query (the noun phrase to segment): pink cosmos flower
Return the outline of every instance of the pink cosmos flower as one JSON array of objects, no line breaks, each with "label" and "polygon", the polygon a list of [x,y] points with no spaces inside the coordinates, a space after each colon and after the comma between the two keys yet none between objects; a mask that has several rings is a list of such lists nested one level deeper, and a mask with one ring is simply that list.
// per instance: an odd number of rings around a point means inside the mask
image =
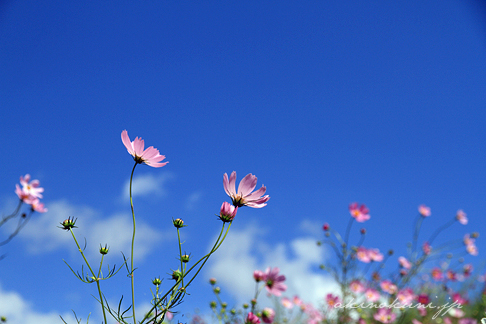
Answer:
[{"label": "pink cosmos flower", "polygon": [[382,323],[392,323],[394,322],[396,318],[396,314],[393,313],[391,309],[385,308],[381,308],[373,315],[374,319]]},{"label": "pink cosmos flower", "polygon": [[431,215],[431,211],[430,208],[422,204],[418,208],[419,213],[424,217],[427,217]]},{"label": "pink cosmos flower", "polygon": [[303,304],[302,300],[297,296],[294,296],[293,298],[293,302],[294,304],[299,306]]},{"label": "pink cosmos flower", "polygon": [[281,300],[281,304],[286,308],[288,309],[292,309],[293,308],[293,304],[291,300],[289,298],[285,297],[284,296]]},{"label": "pink cosmos flower", "polygon": [[266,288],[268,293],[276,296],[280,296],[282,292],[284,292],[287,288],[287,286],[283,283],[286,279],[284,275],[279,275],[279,268],[276,267],[272,269],[270,267],[266,270],[265,274]]},{"label": "pink cosmos flower", "polygon": [[268,324],[273,322],[275,315],[275,311],[272,309],[267,307],[263,309],[262,314],[262,318],[263,322]]},{"label": "pink cosmos flower", "polygon": [[334,308],[334,307],[336,304],[341,302],[338,296],[336,296],[331,293],[328,293],[326,297],[326,302],[328,306],[328,308]]},{"label": "pink cosmos flower", "polygon": [[238,207],[236,207],[232,205],[227,202],[223,202],[222,206],[221,206],[219,218],[224,222],[232,222],[236,215]]},{"label": "pink cosmos flower", "polygon": [[361,222],[365,222],[365,221],[370,219],[369,210],[364,204],[358,207],[358,203],[354,202],[349,205],[349,210],[352,217],[356,219],[356,221]]},{"label": "pink cosmos flower", "polygon": [[397,286],[393,284],[390,280],[385,280],[380,283],[380,288],[381,286],[382,290],[390,294],[393,294],[397,292]]},{"label": "pink cosmos flower", "polygon": [[44,191],[44,188],[38,186],[40,184],[39,180],[33,180],[29,183],[30,179],[30,175],[26,173],[25,177],[20,176],[20,183],[23,187],[21,189],[17,183],[15,191],[19,198],[26,203],[30,204],[33,199],[37,198],[41,198],[43,197],[41,193]]},{"label": "pink cosmos flower", "polygon": [[368,301],[373,302],[378,301],[380,298],[380,293],[376,290],[372,288],[367,288],[365,292],[365,296]]},{"label": "pink cosmos flower", "polygon": [[407,305],[411,303],[416,297],[412,289],[410,288],[406,288],[401,290],[400,290],[397,295],[397,298],[401,304],[405,304]]},{"label": "pink cosmos flower", "polygon": [[126,129],[121,134],[122,141],[130,155],[132,155],[135,161],[140,164],[144,163],[150,166],[155,167],[161,167],[165,166],[168,162],[162,163],[160,162],[165,159],[165,155],[160,155],[159,150],[151,146],[144,150],[144,140],[138,137],[137,136],[133,142],[131,142]]},{"label": "pink cosmos flower", "polygon": [[435,281],[439,281],[442,280],[443,276],[442,272],[440,268],[434,267],[431,272],[432,277]]},{"label": "pink cosmos flower", "polygon": [[456,218],[461,224],[466,225],[468,223],[468,219],[466,215],[462,210],[458,210],[456,214]]},{"label": "pink cosmos flower", "polygon": [[431,252],[432,248],[428,242],[424,242],[423,247],[422,245],[422,249],[424,253],[424,254],[429,255]]},{"label": "pink cosmos flower", "polygon": [[260,270],[255,270],[253,274],[253,276],[256,282],[264,281],[265,279],[265,274]]},{"label": "pink cosmos flower", "polygon": [[478,323],[476,319],[470,318],[463,318],[458,321],[458,324],[476,324]]},{"label": "pink cosmos flower", "polygon": [[457,303],[463,305],[468,304],[468,300],[461,295],[461,294],[457,292],[452,295],[452,300]]},{"label": "pink cosmos flower", "polygon": [[369,255],[368,249],[365,248],[361,246],[357,249],[356,255],[358,259],[359,260],[365,263],[369,263],[371,260],[370,253]]},{"label": "pink cosmos flower", "polygon": [[365,289],[365,287],[363,283],[362,283],[358,280],[354,280],[350,283],[350,287],[351,291],[355,292],[356,293],[360,293],[364,291]]},{"label": "pink cosmos flower", "polygon": [[47,208],[45,208],[43,203],[40,203],[40,200],[38,198],[34,198],[36,199],[32,200],[30,204],[33,211],[38,211],[36,212],[42,213],[47,212]]},{"label": "pink cosmos flower", "polygon": [[379,249],[375,249],[371,248],[372,249],[368,249],[368,254],[371,260],[376,262],[380,262],[383,261],[383,253],[382,255],[379,251]]},{"label": "pink cosmos flower", "polygon": [[245,323],[246,324],[258,324],[260,323],[260,319],[255,315],[251,312],[249,312],[246,318]]},{"label": "pink cosmos flower", "polygon": [[266,203],[270,198],[268,195],[262,196],[266,191],[266,187],[262,185],[262,187],[256,191],[252,192],[255,188],[257,183],[257,177],[251,174],[246,175],[240,182],[238,187],[238,191],[235,190],[236,174],[234,170],[230,176],[229,181],[226,172],[224,175],[223,183],[226,194],[231,197],[234,206],[239,207],[243,206],[247,206],[255,208],[261,208],[267,205]]},{"label": "pink cosmos flower", "polygon": [[411,269],[412,265],[405,257],[401,256],[398,259],[398,261],[401,267],[405,268],[406,269]]},{"label": "pink cosmos flower", "polygon": [[464,275],[465,277],[469,277],[473,270],[473,268],[472,264],[467,264],[463,266]]}]

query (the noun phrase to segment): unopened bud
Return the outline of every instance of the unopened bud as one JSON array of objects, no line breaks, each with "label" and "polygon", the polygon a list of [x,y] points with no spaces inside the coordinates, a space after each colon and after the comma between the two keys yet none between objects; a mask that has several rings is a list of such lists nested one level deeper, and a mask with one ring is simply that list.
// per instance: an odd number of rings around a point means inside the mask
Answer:
[{"label": "unopened bud", "polygon": [[365,233],[366,235],[366,229],[365,228],[361,228],[360,233],[364,235]]},{"label": "unopened bud", "polygon": [[190,258],[190,256],[186,254],[181,256],[181,261],[185,263],[189,262]]},{"label": "unopened bud", "polygon": [[109,249],[105,243],[105,247],[102,247],[100,244],[100,251],[99,249],[100,254],[105,255],[109,252]]},{"label": "unopened bud", "polygon": [[172,279],[176,280],[176,281],[180,279],[182,276],[182,272],[181,274],[180,270],[176,270],[174,271],[173,271],[172,275]]},{"label": "unopened bud", "polygon": [[71,230],[72,228],[76,228],[75,223],[76,221],[77,220],[71,217],[70,217],[59,224],[63,225],[62,226],[61,228],[65,230]]},{"label": "unopened bud", "polygon": [[174,220],[173,219],[173,224],[176,228],[180,228],[184,227],[184,221],[182,219],[178,218]]},{"label": "unopened bud", "polygon": [[472,238],[478,238],[479,237],[479,233],[477,232],[473,232],[471,235]]},{"label": "unopened bud", "polygon": [[215,278],[211,278],[210,277],[209,282],[211,285],[215,285],[217,281],[216,280]]},{"label": "unopened bud", "polygon": [[326,222],[323,226],[323,230],[326,231],[328,231],[330,228],[329,224],[327,223]]},{"label": "unopened bud", "polygon": [[257,300],[256,299],[252,299],[251,302],[252,306],[255,306],[257,304]]},{"label": "unopened bud", "polygon": [[215,287],[213,290],[213,291],[215,294],[219,294],[221,290],[221,288],[219,287]]},{"label": "unopened bud", "polygon": [[217,305],[216,301],[211,301],[210,304],[211,309],[212,308],[216,308],[217,306]]},{"label": "unopened bud", "polygon": [[162,282],[160,278],[156,278],[152,280],[152,283],[157,286],[158,284],[159,286]]}]

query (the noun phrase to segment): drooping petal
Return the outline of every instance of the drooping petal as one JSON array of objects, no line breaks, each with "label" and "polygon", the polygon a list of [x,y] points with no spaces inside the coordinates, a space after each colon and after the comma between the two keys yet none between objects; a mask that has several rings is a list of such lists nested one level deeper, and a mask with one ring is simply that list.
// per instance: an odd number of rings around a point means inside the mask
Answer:
[{"label": "drooping petal", "polygon": [[123,143],[127,149],[127,150],[133,157],[134,153],[132,143],[129,138],[128,134],[126,130],[124,130],[123,132],[122,130],[121,138]]}]

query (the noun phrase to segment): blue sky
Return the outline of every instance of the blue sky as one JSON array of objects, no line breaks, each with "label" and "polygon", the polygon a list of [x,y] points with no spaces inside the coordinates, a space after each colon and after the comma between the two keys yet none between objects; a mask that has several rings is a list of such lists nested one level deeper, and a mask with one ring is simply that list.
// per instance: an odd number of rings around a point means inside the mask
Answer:
[{"label": "blue sky", "polygon": [[[326,221],[343,233],[348,222],[348,204],[355,201],[366,204],[370,209],[365,246],[398,251],[386,269],[392,270],[412,235],[412,224],[420,204],[430,205],[433,215],[424,222],[423,233],[430,233],[463,209],[470,219],[467,226],[456,224],[439,239],[458,238],[483,226],[486,176],[484,169],[486,138],[486,9],[483,1],[328,1],[164,2],[3,1],[0,5],[0,133],[4,157],[0,163],[0,199],[4,216],[16,203],[14,189],[20,175],[29,173],[45,187],[44,200],[49,212],[35,216],[21,234],[0,250],[8,256],[0,263],[0,313],[7,314],[12,324],[29,322],[52,323],[73,308],[82,319],[91,311],[95,319],[101,318],[94,298],[95,288],[77,281],[62,260],[79,269],[82,260],[68,234],[55,227],[68,216],[78,217],[78,236],[87,238],[89,255],[96,260],[99,243],[110,245],[109,263],[121,264],[120,249],[127,254],[131,218],[126,186],[133,163],[119,137],[125,128],[132,139],[137,135],[160,150],[170,163],[161,169],[139,166],[136,173],[140,193],[134,198],[138,224],[137,301],[149,303],[152,278],[167,278],[171,268],[177,267],[177,245],[171,219],[181,217],[186,221],[184,250],[201,257],[219,231],[220,222],[214,216],[227,198],[222,185],[223,174],[237,171],[238,179],[253,172],[272,198],[264,209],[241,208],[233,225],[226,245],[211,259],[179,311],[184,315],[199,307],[203,312],[212,298],[207,278],[217,277],[230,303],[252,298],[251,271],[277,265],[288,278],[289,295],[298,294],[315,303],[333,285],[316,267],[333,255],[315,247],[315,241],[322,238],[321,226]],[[106,285],[106,293],[114,302],[122,294],[129,298],[129,280],[121,273]],[[481,257],[486,245],[481,237],[477,242]],[[0,232],[5,238],[9,228],[3,227]]]}]

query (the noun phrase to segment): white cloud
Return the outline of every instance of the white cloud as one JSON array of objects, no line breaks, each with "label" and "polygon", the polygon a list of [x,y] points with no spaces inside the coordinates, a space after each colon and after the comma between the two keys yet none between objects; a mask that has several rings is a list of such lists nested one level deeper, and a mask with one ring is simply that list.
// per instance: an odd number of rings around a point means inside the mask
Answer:
[{"label": "white cloud", "polygon": [[265,242],[266,231],[255,225],[250,225],[242,230],[231,230],[222,246],[215,254],[206,273],[216,278],[221,285],[234,296],[238,303],[246,302],[253,297],[255,284],[253,278],[253,271],[258,269],[264,270],[268,267],[280,267],[280,273],[286,276],[287,291],[283,294],[290,297],[297,295],[306,302],[312,302],[316,307],[321,304],[325,295],[329,292],[338,291],[338,286],[333,279],[321,272],[312,269],[323,263],[325,250],[316,246],[316,239],[312,237],[297,238],[287,243],[283,243],[273,246]]},{"label": "white cloud", "polygon": [[202,197],[202,192],[198,191],[191,194],[188,198],[186,202],[186,208],[188,211],[195,210]]},{"label": "white cloud", "polygon": [[[160,173],[157,175],[152,174],[138,175],[133,178],[132,185],[132,197],[139,196],[147,196],[149,195],[159,197],[166,195],[167,191],[165,187],[167,181],[173,178],[173,174],[165,172],[167,173]],[[129,199],[129,194],[130,182],[128,178],[123,187],[123,190],[121,196],[123,200]]]},{"label": "white cloud", "polygon": [[[19,293],[12,291],[3,291],[0,286],[0,316],[6,316],[8,324],[21,324],[30,323],[43,324],[62,323],[58,313],[53,312],[43,313],[36,311],[32,303],[22,297]],[[72,313],[64,313],[62,316],[66,322],[71,323],[77,323],[76,322]]]},{"label": "white cloud", "polygon": [[[73,230],[82,249],[85,244],[85,237],[87,242],[86,255],[91,256],[98,255],[100,244],[109,246],[112,253],[118,253],[122,251],[128,258],[131,249],[132,229],[132,219],[130,214],[116,214],[109,217],[103,217],[100,212],[86,206],[73,206],[65,200],[49,203],[49,211],[43,214],[39,214],[20,232],[19,237],[26,241],[27,252],[35,254],[51,251],[62,247],[67,248],[74,253],[78,252],[71,234],[58,228],[60,222],[70,216],[77,217],[76,228]],[[156,229],[141,221],[137,221],[137,228],[135,240],[134,260],[142,260],[163,240],[171,240],[176,238],[173,231]]]}]

